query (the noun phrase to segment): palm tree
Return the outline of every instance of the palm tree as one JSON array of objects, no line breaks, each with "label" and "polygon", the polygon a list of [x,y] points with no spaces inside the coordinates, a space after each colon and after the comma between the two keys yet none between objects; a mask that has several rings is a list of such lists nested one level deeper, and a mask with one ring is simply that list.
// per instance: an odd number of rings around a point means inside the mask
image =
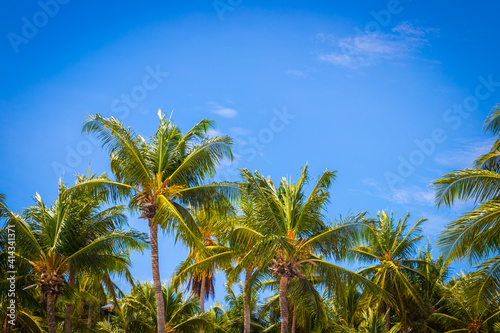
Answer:
[{"label": "palm tree", "polygon": [[[8,308],[11,304],[12,296],[7,292],[0,293],[0,321],[3,333],[8,333],[12,330],[35,332],[46,332],[43,317],[46,317],[45,311],[43,307],[39,302],[40,294],[37,290],[24,288],[36,283],[31,272],[31,265],[25,261],[18,260],[13,252],[9,247],[15,244],[15,239],[9,236],[15,235],[15,229],[12,224],[9,226],[11,212],[7,208],[4,195],[0,193],[0,221],[6,222],[0,230],[0,271],[7,272],[15,270],[15,291],[16,311],[14,319]],[[6,291],[10,291],[12,282],[10,274],[3,274],[0,278],[0,289]],[[14,256],[14,262],[12,259],[12,253]],[[15,322],[15,326],[11,325]]]},{"label": "palm tree", "polygon": [[305,278],[304,270],[312,266],[319,277],[323,279],[327,287],[333,288],[336,283],[346,276],[370,285],[371,283],[359,275],[324,260],[328,257],[340,259],[351,245],[356,233],[360,227],[359,223],[326,224],[323,212],[329,200],[329,188],[335,176],[334,172],[326,171],[322,174],[310,194],[306,197],[305,186],[308,181],[308,169],[307,164],[303,169],[297,184],[292,184],[287,180],[283,178],[277,189],[270,178],[266,179],[256,171],[253,175],[247,169],[242,170],[242,175],[248,187],[250,198],[255,206],[256,221],[252,226],[247,225],[236,227],[234,231],[234,239],[243,248],[251,248],[241,260],[241,266],[246,267],[269,267],[279,284],[279,297],[281,324],[281,333],[287,333],[289,328],[289,317],[288,286],[291,280],[301,280]]},{"label": "palm tree", "polygon": [[[126,223],[126,219],[123,206],[119,206],[103,207],[107,204],[106,200],[107,192],[102,192],[90,197],[81,192],[79,193],[74,192],[69,194],[65,200],[67,205],[71,205],[71,208],[65,210],[59,218],[63,222],[71,219],[72,230],[69,236],[72,240],[68,253],[72,253],[84,248],[95,240],[101,237],[105,237],[122,228]],[[106,278],[105,282],[111,281],[109,274],[115,274],[130,275],[128,268],[130,261],[128,257],[128,251],[124,253],[114,253],[115,257],[110,253],[109,259],[102,263],[103,257],[100,253],[98,258],[94,258],[88,255],[87,260],[81,263],[73,262],[68,262],[68,286],[74,289],[77,276],[83,272],[92,272],[92,276]],[[71,323],[72,301],[67,301],[65,311],[65,319],[64,328],[66,333],[72,332]],[[106,176],[102,175],[98,177],[86,175],[88,176],[77,176],[76,183],[77,184],[90,180],[108,180]],[[33,207],[28,210],[28,216],[33,216],[35,220],[40,218],[44,213],[40,211],[40,207]],[[140,250],[145,249],[143,245],[135,250]],[[60,190],[62,193],[66,189],[64,186]],[[129,283],[133,280],[129,278]],[[83,263],[83,266],[77,266]]]},{"label": "palm tree", "polygon": [[270,325],[260,313],[259,315],[257,304],[258,300],[256,292],[250,294],[253,296],[248,300],[249,304],[244,305],[244,284],[238,282],[237,287],[239,292],[235,293],[231,284],[226,284],[226,295],[225,300],[228,307],[226,314],[227,318],[226,322],[225,331],[229,333],[234,333],[245,332],[245,312],[247,308],[251,308],[250,319],[248,322],[252,324],[248,332],[260,332]]},{"label": "palm tree", "polygon": [[[359,273],[368,277],[382,289],[388,292],[396,302],[398,312],[403,328],[406,324],[406,309],[410,302],[415,302],[418,306],[422,307],[421,297],[411,282],[411,276],[415,274],[425,278],[424,274],[415,269],[416,264],[430,264],[418,259],[413,259],[417,252],[418,244],[422,237],[419,233],[421,232],[420,225],[426,220],[419,220],[407,233],[409,215],[395,223],[392,212],[389,214],[384,211],[378,213],[377,219],[365,219],[366,228],[360,244],[353,248],[354,257],[359,261],[373,265],[360,270]],[[380,300],[381,311],[385,313],[385,329],[388,333],[390,329],[391,303],[386,300]]]},{"label": "palm tree", "polygon": [[409,324],[408,329],[411,331],[432,332],[437,331],[442,331],[441,326],[434,319],[433,314],[443,310],[441,299],[443,295],[443,288],[449,276],[449,266],[442,254],[433,259],[433,250],[428,239],[424,249],[418,249],[418,256],[415,258],[419,260],[413,267],[419,274],[413,274],[409,275],[410,281],[420,297],[421,303],[421,307],[413,302],[408,302],[409,309]]},{"label": "palm tree", "polygon": [[[119,329],[124,332],[154,332],[158,330],[156,318],[155,293],[154,287],[148,283],[137,283],[132,289],[129,295],[125,296],[114,311],[118,313],[113,320],[113,327]],[[164,303],[163,307],[165,311],[164,316],[166,319],[165,331],[169,333],[190,333],[209,326],[210,322],[206,314],[201,314],[197,298],[192,295],[185,296],[181,293],[175,293],[175,286],[162,286]],[[101,322],[99,331],[109,331],[109,327],[106,322]]]},{"label": "palm tree", "polygon": [[223,215],[217,214],[211,214],[212,220],[203,219],[200,233],[203,235],[217,235],[217,241],[211,240],[211,245],[205,247],[204,251],[192,250],[189,257],[184,263],[180,265],[173,280],[175,285],[177,285],[189,277],[191,282],[194,276],[198,276],[203,273],[208,276],[212,276],[216,270],[225,271],[230,286],[237,282],[242,274],[244,275],[244,282],[242,290],[243,322],[243,333],[250,333],[252,325],[252,287],[261,274],[263,270],[255,270],[256,268],[252,263],[247,267],[241,264],[243,257],[251,250],[252,242],[242,246],[234,236],[233,233],[234,228],[238,226],[251,226],[255,219],[255,208],[252,203],[244,186],[242,186],[240,192],[238,209],[236,213],[233,212],[234,208],[228,203],[224,206]]},{"label": "palm tree", "polygon": [[181,239],[190,247],[203,247],[194,221],[186,207],[189,206],[195,209],[209,206],[214,210],[220,195],[228,197],[235,194],[236,188],[221,184],[204,184],[206,179],[215,175],[217,165],[225,158],[232,159],[232,140],[228,137],[217,137],[207,138],[207,131],[213,127],[213,121],[203,120],[185,134],[159,111],[160,122],[157,131],[148,142],[114,118],[104,118],[99,114],[89,117],[84,124],[83,131],[89,133],[96,133],[110,154],[112,171],[117,181],[90,181],[80,187],[88,189],[113,188],[113,195],[116,199],[121,195],[130,197],[130,209],[138,209],[143,213],[139,216],[149,221],[153,282],[156,296],[158,332],[165,332],[164,306],[158,259],[158,225],[170,232],[175,233],[176,239]]},{"label": "palm tree", "polygon": [[[73,316],[78,318],[74,319],[81,327],[86,326],[89,330],[93,327],[95,320],[94,314],[99,308],[99,304],[109,304],[111,299],[113,304],[119,304],[118,298],[126,296],[113,280],[113,276],[119,276],[125,278],[130,285],[134,286],[134,281],[129,270],[128,265],[124,265],[120,262],[116,262],[113,266],[109,265],[99,273],[90,273],[78,274],[76,286],[73,290],[73,302],[76,306],[73,312]],[[86,318],[86,325],[81,322],[81,318]]]},{"label": "palm tree", "polygon": [[56,332],[56,304],[57,298],[62,296],[68,288],[65,276],[82,271],[94,272],[117,261],[127,262],[127,257],[130,250],[135,249],[141,250],[145,248],[146,241],[143,235],[132,230],[124,231],[118,229],[117,218],[112,213],[115,208],[101,211],[95,204],[95,199],[86,197],[79,193],[69,196],[65,194],[65,187],[62,183],[59,188],[59,195],[52,206],[47,207],[37,193],[35,197],[35,206],[30,207],[21,215],[12,213],[4,207],[10,224],[15,225],[18,250],[18,257],[32,266],[32,273],[35,277],[37,287],[47,301],[47,312],[48,324],[50,333]]},{"label": "palm tree", "polygon": [[379,317],[377,312],[370,308],[363,311],[361,315],[361,322],[359,326],[358,333],[383,333],[387,332],[392,333],[401,332],[400,325],[398,324],[394,325],[390,330],[387,330],[385,326],[385,317]]},{"label": "palm tree", "polygon": [[[238,243],[238,232],[234,233],[232,229],[230,236],[230,247],[232,251],[232,259],[236,264],[234,268],[228,272],[228,280],[232,285],[244,271],[244,281],[242,291],[243,313],[243,333],[250,333],[252,324],[252,305],[251,301],[254,297],[252,290],[255,283],[265,271],[266,268],[258,269],[253,262],[243,261],[244,256],[251,251],[254,244],[253,239],[245,244]],[[257,221],[256,208],[252,200],[250,191],[248,186],[242,186],[238,215],[234,222],[235,227],[252,228]]]},{"label": "palm tree", "polygon": [[[243,309],[243,333],[250,333],[252,324],[251,311],[252,287],[262,272],[262,270],[255,271],[256,267],[252,263],[247,268],[242,263],[242,258],[251,250],[252,242],[242,246],[234,236],[233,233],[234,228],[238,226],[251,226],[256,219],[254,207],[244,186],[243,185],[240,191],[238,211],[234,213],[234,208],[227,202],[223,207],[223,215],[219,214],[211,214],[211,220],[206,220],[207,214],[201,214],[200,217],[204,217],[201,221],[202,235],[217,235],[217,242],[212,240],[210,247],[205,247],[204,251],[192,250],[190,255],[186,261],[180,265],[173,280],[175,285],[189,277],[190,279],[203,273],[211,277],[216,270],[225,271],[229,285],[231,286],[239,280],[240,275],[244,274],[244,282],[242,291]],[[232,264],[236,264],[235,268]]]},{"label": "palm tree", "polygon": [[496,282],[500,277],[500,224],[496,222],[500,216],[500,105],[497,105],[485,121],[485,131],[496,136],[496,140],[489,152],[477,158],[474,162],[473,167],[445,174],[442,178],[434,181],[438,206],[452,206],[457,200],[472,201],[478,204],[473,210],[465,213],[458,219],[449,223],[440,237],[438,245],[447,256],[449,262],[465,258],[472,264],[482,263],[479,272],[483,276],[478,282],[478,292],[488,295],[496,295],[500,290],[500,285]]},{"label": "palm tree", "polygon": [[444,301],[446,312],[432,314],[437,320],[445,326],[447,332],[457,332],[480,333],[494,332],[494,327],[495,323],[499,323],[500,317],[500,300],[498,296],[493,299],[487,299],[482,295],[477,293],[477,289],[474,274],[470,275],[463,274],[450,281],[444,288],[443,303]]},{"label": "palm tree", "polygon": [[196,210],[191,209],[194,219],[196,223],[193,227],[197,229],[196,234],[200,235],[200,241],[203,245],[203,248],[198,247],[192,248],[188,256],[185,261],[181,263],[174,273],[172,283],[176,286],[184,282],[188,282],[188,286],[200,299],[200,306],[202,314],[205,310],[205,300],[211,296],[214,297],[215,277],[216,272],[228,270],[231,266],[230,256],[220,254],[226,254],[231,250],[221,244],[226,243],[227,234],[230,226],[228,221],[231,217],[233,208],[229,202],[224,198],[220,198],[221,203],[217,212],[209,212],[203,209]]},{"label": "palm tree", "polygon": [[[314,265],[303,268],[304,278],[290,280],[288,287],[288,304],[291,315],[290,331],[294,333],[298,331],[305,333],[310,332],[327,331],[333,328],[327,314],[327,304],[326,299],[331,298],[332,294],[328,295],[325,294],[321,295],[318,290],[325,290],[323,282],[320,277],[314,274]],[[271,318],[276,317],[272,315],[279,313],[280,306],[279,299],[279,280],[274,279],[267,281],[261,282],[256,288],[263,290],[271,289],[274,295],[268,298],[266,302],[262,307],[263,312],[269,314]]]}]

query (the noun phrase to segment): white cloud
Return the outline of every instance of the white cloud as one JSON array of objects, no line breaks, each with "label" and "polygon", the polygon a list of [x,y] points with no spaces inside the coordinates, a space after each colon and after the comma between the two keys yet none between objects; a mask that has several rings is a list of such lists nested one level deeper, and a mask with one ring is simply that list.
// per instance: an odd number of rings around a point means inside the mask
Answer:
[{"label": "white cloud", "polygon": [[213,112],[220,116],[227,118],[232,118],[236,117],[237,113],[238,112],[234,109],[230,108],[222,108],[220,109],[214,110]]},{"label": "white cloud", "polygon": [[332,42],[334,48],[332,51],[320,53],[317,58],[321,61],[339,66],[355,68],[371,66],[381,62],[405,57],[428,43],[426,37],[430,32],[434,32],[434,29],[426,29],[415,26],[408,22],[403,22],[387,33],[380,32],[376,33],[366,32],[364,34],[354,37],[337,38],[323,34],[317,36],[321,42]]},{"label": "white cloud", "polygon": [[286,75],[291,76],[303,77],[304,78],[308,76],[306,72],[299,70],[287,70],[285,73]]},{"label": "white cloud", "polygon": [[223,133],[220,131],[216,129],[208,129],[207,133],[208,137],[223,136]]},{"label": "white cloud", "polygon": [[388,190],[380,193],[380,197],[384,198],[393,203],[402,204],[415,204],[429,206],[435,206],[435,200],[434,202],[435,195],[434,190],[430,189],[426,190],[421,188],[417,186],[407,188]]},{"label": "white cloud", "polygon": [[438,236],[444,229],[447,224],[455,218],[450,217],[446,212],[441,212],[442,215],[430,212],[423,212],[416,214],[411,214],[419,219],[423,218],[428,220],[421,226],[426,236]]},{"label": "white cloud", "polygon": [[420,206],[435,206],[435,193],[432,187],[423,188],[415,185],[396,189],[391,189],[375,180],[376,179],[366,178],[361,181],[364,186],[372,189],[372,191],[365,191],[365,193],[385,199],[392,203],[399,204],[412,204]]},{"label": "white cloud", "polygon": [[438,164],[456,169],[460,169],[472,167],[472,164],[475,159],[489,151],[493,144],[493,140],[480,140],[475,139],[471,140],[461,140],[461,147],[456,149],[447,151],[436,155],[435,160]]},{"label": "white cloud", "polygon": [[[214,109],[212,112],[222,117],[227,118],[232,118],[236,117],[238,113],[235,109],[226,107],[214,102],[208,102],[207,104],[211,105]],[[233,102],[229,101],[227,102],[231,103]]]},{"label": "white cloud", "polygon": [[421,27],[417,27],[408,22],[403,22],[391,30],[394,32],[397,32],[403,35],[410,37],[424,38],[427,33],[435,30],[433,29],[425,29]]},{"label": "white cloud", "polygon": [[355,60],[353,57],[346,54],[336,53],[330,53],[326,54],[322,54],[317,57],[321,61],[334,64],[337,65],[349,67],[352,65]]},{"label": "white cloud", "polygon": [[244,128],[240,127],[233,127],[230,129],[231,133],[234,133],[235,135],[239,135],[243,136],[247,135],[251,133],[252,132]]}]

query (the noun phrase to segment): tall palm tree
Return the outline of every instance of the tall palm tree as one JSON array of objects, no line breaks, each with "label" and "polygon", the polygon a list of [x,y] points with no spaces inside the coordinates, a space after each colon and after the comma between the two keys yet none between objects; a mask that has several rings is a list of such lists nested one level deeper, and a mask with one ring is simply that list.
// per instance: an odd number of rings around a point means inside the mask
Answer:
[{"label": "tall palm tree", "polygon": [[[116,315],[112,323],[113,328],[117,328],[123,332],[154,332],[158,330],[155,312],[156,312],[155,299],[156,299],[154,287],[148,283],[137,283],[132,289],[129,295],[124,297],[115,309]],[[201,314],[197,298],[192,295],[185,296],[181,293],[175,293],[175,286],[162,286],[162,289],[166,322],[165,329],[167,333],[190,333],[209,326],[210,324],[207,314]],[[110,327],[106,321],[99,323],[99,331],[106,332],[110,332]]]},{"label": "tall palm tree", "polygon": [[[217,235],[217,243],[212,238],[210,246],[206,246],[204,251],[195,250],[191,252],[189,257],[184,263],[180,265],[173,280],[175,285],[189,277],[192,278],[201,274],[212,276],[216,270],[225,271],[229,285],[232,286],[239,278],[243,272],[244,277],[244,281],[242,293],[243,307],[243,333],[250,333],[252,323],[251,312],[252,287],[260,272],[258,270],[254,276],[255,268],[253,264],[248,267],[244,267],[241,263],[242,259],[252,246],[251,242],[245,246],[241,246],[233,236],[233,231],[236,226],[249,226],[255,221],[254,208],[243,185],[240,192],[238,209],[236,213],[233,212],[234,208],[227,202],[222,210],[223,214],[211,214],[210,219],[206,220],[206,214],[202,214],[203,219],[196,218],[203,231],[199,232],[203,235]],[[209,240],[205,238],[205,243]]]},{"label": "tall palm tree", "polygon": [[250,304],[246,306],[244,304],[244,287],[243,283],[238,283],[237,286],[239,292],[235,293],[231,284],[226,284],[226,295],[225,300],[228,307],[226,313],[227,319],[225,329],[226,332],[233,333],[245,332],[245,327],[246,322],[244,320],[246,308],[248,306],[251,310],[250,317],[251,315],[251,320],[247,321],[251,323],[251,325],[249,332],[260,332],[265,330],[269,325],[269,324],[258,311],[258,305],[257,307],[258,298],[256,292],[251,293],[251,298],[249,301]]},{"label": "tall palm tree", "polygon": [[385,313],[385,331],[390,331],[390,318],[392,310],[397,310],[403,327],[406,323],[406,309],[411,301],[422,307],[421,298],[415,287],[411,282],[411,275],[415,274],[425,278],[424,274],[415,269],[415,265],[422,264],[431,264],[414,257],[417,255],[418,243],[422,239],[420,225],[426,220],[418,220],[414,226],[407,231],[409,215],[395,223],[392,212],[389,214],[384,211],[378,213],[377,219],[364,219],[366,226],[361,243],[353,248],[353,252],[356,259],[364,263],[373,264],[358,272],[368,277],[382,289],[388,292],[396,302],[396,309],[391,308],[391,302],[384,300],[379,300],[381,312]]},{"label": "tall palm tree", "polygon": [[201,237],[200,241],[203,245],[203,248],[198,247],[192,248],[188,256],[185,261],[181,263],[174,273],[172,283],[176,286],[183,282],[187,282],[192,291],[200,298],[200,306],[202,314],[205,310],[205,300],[211,296],[214,297],[215,289],[215,275],[217,271],[225,271],[232,267],[230,257],[219,254],[225,254],[231,250],[224,246],[230,226],[228,222],[231,217],[233,209],[232,205],[224,198],[220,198],[219,212],[209,212],[203,209],[196,210],[190,209],[196,223],[193,227],[197,229],[197,234]]},{"label": "tall palm tree", "polygon": [[[115,206],[107,207],[107,192],[102,192],[89,197],[82,192],[73,192],[66,196],[65,200],[66,204],[72,206],[59,217],[63,223],[67,220],[71,220],[71,236],[72,242],[67,250],[69,254],[75,252],[91,243],[98,238],[111,234],[117,230],[122,228],[126,222],[126,218],[124,212],[125,207],[121,206]],[[102,258],[96,259],[102,261],[101,265],[93,258],[89,256],[85,262],[68,262],[68,287],[74,288],[78,275],[84,272],[92,272],[94,276],[99,277],[106,276],[109,280],[109,275],[114,273],[121,274],[130,275],[128,268],[130,261],[127,253],[113,253],[117,256],[103,263]],[[66,302],[64,329],[66,333],[72,332],[71,323],[72,301]],[[97,177],[93,175],[79,176],[77,174],[76,184],[84,182],[88,180],[107,180],[108,178],[103,175]],[[41,218],[44,213],[40,211],[41,207],[38,206],[28,209],[28,216],[33,216],[35,220]],[[59,191],[65,191],[66,187],[64,185]],[[145,247],[135,248],[141,250]],[[114,255],[111,252],[107,255]]]},{"label": "tall palm tree", "polygon": [[360,319],[360,314],[364,308],[366,310],[366,301],[363,305],[362,288],[357,284],[345,281],[343,290],[340,290],[329,297],[324,297],[325,308],[331,321],[330,325],[334,327],[336,332],[341,332],[345,333],[356,332],[356,330],[359,325]]},{"label": "tall palm tree", "polygon": [[[304,278],[290,280],[288,287],[288,305],[291,316],[290,330],[292,333],[299,332],[307,333],[310,332],[327,331],[333,328],[328,318],[326,299],[331,297],[333,293],[321,295],[318,290],[325,290],[324,283],[319,276],[315,275],[313,264],[303,268]],[[274,295],[268,298],[266,302],[262,307],[263,311],[273,317],[272,313],[279,313],[280,306],[279,299],[279,280],[274,279],[269,281],[260,282],[257,288],[263,290],[271,289]]]},{"label": "tall palm tree", "polygon": [[153,282],[156,296],[158,332],[165,332],[164,306],[159,267],[158,252],[158,225],[175,235],[176,239],[181,239],[190,247],[203,247],[194,221],[186,207],[200,208],[210,206],[212,210],[217,208],[216,201],[222,195],[227,197],[236,194],[236,188],[222,184],[205,184],[206,180],[215,175],[217,165],[224,159],[232,159],[232,141],[228,136],[207,138],[207,131],[213,127],[214,121],[202,120],[184,135],[178,127],[174,125],[170,119],[166,119],[160,109],[158,113],[160,120],[156,133],[150,138],[149,142],[113,117],[105,118],[98,114],[88,117],[83,126],[83,131],[96,134],[110,155],[112,171],[117,181],[90,181],[80,187],[88,189],[113,188],[113,197],[125,196],[130,198],[129,208],[143,212],[139,217],[149,221]]},{"label": "tall palm tree", "polygon": [[497,282],[500,278],[500,226],[497,222],[500,216],[500,105],[497,105],[485,121],[485,131],[494,135],[496,139],[489,152],[477,158],[473,163],[473,167],[448,173],[434,182],[436,193],[436,199],[438,206],[453,206],[457,200],[471,201],[477,204],[473,210],[465,213],[458,219],[449,223],[439,239],[438,246],[447,256],[448,262],[466,258],[470,264],[481,264],[479,272],[482,276],[477,282],[479,292],[489,296],[496,295],[500,290],[500,286]]},{"label": "tall palm tree", "polygon": [[441,298],[443,294],[443,289],[446,282],[449,278],[449,266],[442,254],[434,258],[433,251],[428,239],[426,246],[422,249],[418,249],[418,255],[414,258],[420,260],[412,267],[420,274],[413,274],[409,275],[411,284],[412,284],[420,297],[421,302],[421,306],[412,302],[408,302],[409,309],[408,322],[409,322],[408,329],[411,331],[431,332],[438,331],[442,331],[440,324],[434,320],[433,314],[442,310]]},{"label": "tall palm tree", "polygon": [[[69,196],[65,194],[66,187],[62,184],[59,188],[59,194],[55,202],[50,207],[46,206],[39,195],[35,196],[35,206],[29,207],[22,215],[12,213],[4,207],[9,223],[15,225],[19,259],[32,265],[32,272],[37,282],[37,286],[47,301],[47,313],[49,333],[56,333],[56,304],[57,298],[62,296],[67,289],[68,282],[65,277],[72,272],[85,271],[94,272],[118,261],[126,262],[128,254],[131,249],[141,250],[145,248],[146,240],[144,235],[133,230],[126,231],[116,228],[110,228],[110,224],[117,228],[116,216],[110,217],[113,208],[101,211],[95,205],[91,209],[87,209],[95,203],[93,198],[89,198],[78,193]],[[83,224],[88,230],[82,229]]]},{"label": "tall palm tree", "polygon": [[[0,293],[0,321],[3,333],[8,333],[12,330],[35,332],[46,332],[46,324],[44,324],[45,311],[39,300],[40,294],[37,290],[31,289],[25,289],[25,287],[35,284],[34,276],[30,274],[32,267],[28,262],[19,260],[15,257],[16,253],[8,248],[17,245],[12,237],[15,233],[15,228],[10,222],[10,212],[7,207],[4,195],[0,193],[0,231],[0,271],[7,272],[15,270],[16,274],[15,279],[15,291],[16,311],[14,319],[8,308],[11,304],[12,296],[7,292]],[[12,281],[10,274],[3,274],[0,278],[0,289],[4,291],[10,291]]]},{"label": "tall palm tree", "polygon": [[244,248],[251,247],[250,251],[242,258],[241,263],[243,267],[268,267],[279,282],[279,298],[282,333],[288,332],[289,322],[288,286],[291,280],[300,280],[305,278],[304,270],[311,266],[329,287],[333,288],[335,284],[345,276],[364,282],[368,285],[372,285],[368,280],[346,269],[328,262],[324,258],[333,258],[340,259],[351,245],[360,225],[359,223],[326,224],[323,213],[329,200],[329,188],[332,181],[335,177],[335,173],[327,170],[322,174],[309,195],[305,195],[305,187],[308,181],[308,169],[307,164],[302,170],[301,176],[296,184],[292,184],[284,177],[276,189],[270,178],[267,179],[257,172],[253,174],[246,170],[242,170],[243,179],[247,184],[250,195],[255,206],[256,222],[251,226],[239,226],[234,229],[234,239]]},{"label": "tall palm tree", "polygon": [[[255,244],[252,239],[245,244],[238,243],[238,232],[234,233],[234,228],[232,228],[230,236],[230,247],[232,251],[232,259],[236,264],[234,268],[228,272],[228,280],[232,285],[243,272],[244,278],[242,291],[243,311],[243,333],[250,333],[252,325],[252,312],[253,308],[251,302],[254,297],[252,290],[257,280],[265,273],[266,267],[257,268],[254,262],[247,261],[243,261],[245,255],[251,251]],[[238,215],[234,221],[234,227],[247,227],[251,229],[258,220],[256,213],[257,211],[251,196],[251,192],[248,186],[243,185],[241,191]]]}]

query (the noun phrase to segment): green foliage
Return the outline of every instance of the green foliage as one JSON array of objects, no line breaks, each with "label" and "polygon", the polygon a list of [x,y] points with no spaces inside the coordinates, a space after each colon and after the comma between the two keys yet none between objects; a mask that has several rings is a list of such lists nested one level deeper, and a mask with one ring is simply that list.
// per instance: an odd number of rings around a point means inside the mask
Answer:
[{"label": "green foliage", "polygon": [[[160,112],[158,130],[147,140],[112,117],[89,116],[82,131],[96,134],[109,154],[114,181],[104,175],[77,175],[74,187],[61,183],[55,201],[48,206],[37,193],[33,205],[16,214],[7,207],[6,196],[0,193],[0,271],[11,271],[10,262],[15,257],[16,326],[10,326],[7,308],[11,298],[4,292],[12,283],[4,274],[0,278],[0,319],[3,332],[31,332],[62,331],[65,313],[71,314],[71,332],[133,332],[276,333],[290,331],[297,333],[467,332],[476,333],[500,332],[500,109],[498,105],[485,122],[485,130],[498,137],[490,151],[477,159],[471,168],[448,173],[434,182],[438,206],[453,206],[457,200],[471,200],[477,205],[446,226],[437,243],[441,255],[434,255],[429,240],[423,245],[422,219],[410,225],[409,216],[396,220],[390,211],[379,212],[376,218],[367,218],[365,212],[330,222],[325,214],[336,173],[326,169],[308,189],[310,181],[307,164],[295,184],[284,177],[277,185],[256,171],[241,170],[241,183],[209,183],[223,159],[232,160],[232,140],[228,137],[208,137],[208,130],[214,127],[214,121],[202,120],[185,134]],[[159,226],[189,248],[189,255],[178,266],[169,285],[162,285],[158,275],[152,283],[135,281],[129,270],[131,251],[143,251],[150,245],[146,235],[127,228],[125,213],[127,208],[149,221],[152,245]],[[204,311],[204,300],[214,293],[214,274],[225,271],[227,279],[225,302]],[[471,272],[450,277],[449,263],[464,259],[474,266]],[[131,292],[123,293],[114,281],[118,277],[130,283]],[[101,312],[101,306],[112,302],[115,307],[109,318]],[[345,267],[344,260],[363,265],[356,273]],[[9,251],[9,232],[15,230],[16,250]],[[190,291],[178,291],[183,284],[190,284]],[[126,199],[129,207],[115,204]]]}]

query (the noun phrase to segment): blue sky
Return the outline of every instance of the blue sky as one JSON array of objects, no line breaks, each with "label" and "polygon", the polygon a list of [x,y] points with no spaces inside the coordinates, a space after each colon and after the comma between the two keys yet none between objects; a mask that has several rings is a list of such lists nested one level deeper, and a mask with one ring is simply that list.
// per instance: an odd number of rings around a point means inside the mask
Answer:
[{"label": "blue sky", "polygon": [[[278,178],[288,176],[295,180],[304,164],[309,163],[312,177],[326,169],[339,170],[328,212],[330,218],[367,210],[373,217],[378,210],[391,209],[400,217],[411,211],[413,221],[426,217],[425,234],[433,240],[445,224],[470,206],[461,204],[451,210],[436,208],[430,183],[444,173],[468,166],[475,156],[489,148],[492,139],[482,133],[482,123],[493,106],[500,101],[500,69],[498,63],[497,16],[500,4],[482,0],[481,5],[459,2],[401,1],[248,1],[232,0],[208,1],[91,2],[46,0],[25,2],[5,0],[0,15],[0,157],[0,192],[7,194],[9,207],[15,211],[31,204],[31,197],[38,191],[48,203],[54,199],[58,180],[64,173],[66,182],[73,182],[73,172],[84,173],[90,161],[94,173],[109,171],[107,155],[93,138],[80,133],[86,115],[97,113],[118,118],[144,136],[151,136],[157,124],[157,109],[173,114],[173,120],[186,130],[202,118],[215,119],[218,127],[212,134],[231,135],[235,141],[235,163],[221,167],[219,178],[237,180],[238,168],[245,167]],[[169,279],[175,266],[184,258],[186,251],[166,236],[160,239],[160,266],[163,279]],[[133,272],[138,279],[151,280],[149,253],[133,255]],[[145,223],[132,216],[129,222],[132,227],[147,231]],[[217,292],[221,298],[222,283],[219,278]]]}]

